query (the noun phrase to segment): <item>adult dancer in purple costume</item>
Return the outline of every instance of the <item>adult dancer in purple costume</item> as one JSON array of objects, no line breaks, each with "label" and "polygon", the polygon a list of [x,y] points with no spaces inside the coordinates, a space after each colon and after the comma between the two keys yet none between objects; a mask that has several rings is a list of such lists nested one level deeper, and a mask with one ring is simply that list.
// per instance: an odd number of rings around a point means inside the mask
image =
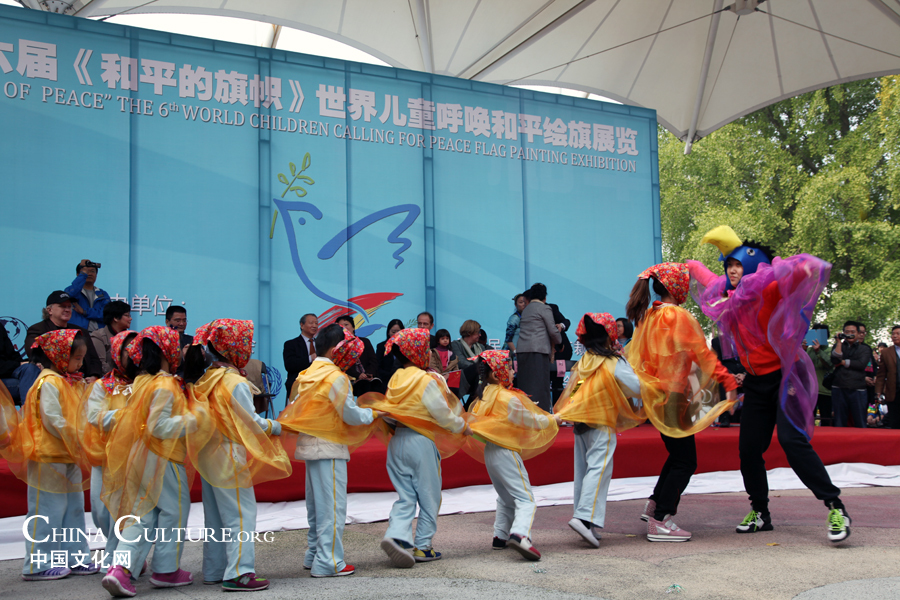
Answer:
[{"label": "adult dancer in purple costume", "polygon": [[769,446],[776,423],[778,439],[791,467],[801,480],[828,509],[828,540],[838,543],[849,536],[851,521],[840,498],[840,489],[833,484],[821,460],[809,442],[813,431],[817,389],[816,374],[810,358],[801,349],[802,340],[809,327],[811,314],[830,274],[831,265],[811,255],[801,254],[784,259],[773,257],[770,249],[752,242],[742,242],[730,227],[720,226],[707,233],[702,240],[719,247],[726,274],[718,277],[698,261],[688,261],[692,282],[692,294],[704,313],[716,323],[721,334],[723,352],[736,354],[747,371],[743,384],[744,400],[739,439],[742,477],[751,503],[751,511],[736,528],[737,533],[751,533],[773,529],[768,506],[768,484],[763,455]]}]

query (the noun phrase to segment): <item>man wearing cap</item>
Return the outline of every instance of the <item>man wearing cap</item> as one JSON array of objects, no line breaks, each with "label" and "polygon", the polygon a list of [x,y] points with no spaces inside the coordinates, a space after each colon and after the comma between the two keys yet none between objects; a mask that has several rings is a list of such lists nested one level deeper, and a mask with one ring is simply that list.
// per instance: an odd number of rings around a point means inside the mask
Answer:
[{"label": "man wearing cap", "polygon": [[64,290],[72,298],[73,304],[72,324],[91,332],[104,326],[104,318],[103,311],[110,298],[108,293],[94,285],[96,280],[100,264],[84,259],[76,266],[76,277],[70,286]]},{"label": "man wearing cap", "polygon": [[[44,314],[46,318],[28,328],[25,343],[25,349],[30,359],[32,355],[31,347],[37,337],[49,332],[62,329],[80,329],[86,341],[89,341],[89,333],[83,328],[70,323],[73,312],[73,304],[72,297],[64,291],[58,290],[50,294],[47,299],[47,303]],[[103,375],[101,363],[92,343],[87,343],[87,351],[82,368],[83,372],[88,383]]]}]

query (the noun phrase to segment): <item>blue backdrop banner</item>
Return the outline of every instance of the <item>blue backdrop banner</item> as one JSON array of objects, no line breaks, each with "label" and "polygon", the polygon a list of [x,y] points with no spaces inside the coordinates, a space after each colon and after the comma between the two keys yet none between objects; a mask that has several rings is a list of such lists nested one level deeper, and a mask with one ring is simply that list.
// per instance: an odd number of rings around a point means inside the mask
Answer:
[{"label": "blue backdrop banner", "polygon": [[101,262],[97,286],[132,305],[133,329],[161,323],[167,306],[180,305],[188,309],[188,331],[215,318],[252,319],[256,325],[256,357],[283,371],[282,343],[299,335],[299,316],[310,311],[325,322],[349,313],[374,344],[384,339],[386,323],[394,317],[412,325],[418,312],[428,309],[455,338],[464,319],[477,319],[492,340],[502,341],[514,294],[539,281],[547,285],[550,297],[573,322],[586,311],[605,311],[620,316],[637,273],[661,259],[656,119],[654,111],[401,70],[150,31],[0,5],[0,115],[3,218],[0,222],[0,254],[6,261],[7,283],[0,292],[0,319],[20,348],[27,325],[38,321],[48,293],[71,285],[79,259]]}]

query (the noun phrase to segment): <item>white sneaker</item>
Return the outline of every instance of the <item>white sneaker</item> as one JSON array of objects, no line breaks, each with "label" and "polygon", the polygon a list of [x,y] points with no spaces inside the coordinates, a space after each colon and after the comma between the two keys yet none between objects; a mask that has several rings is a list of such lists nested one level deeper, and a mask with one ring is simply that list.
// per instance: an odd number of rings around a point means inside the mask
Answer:
[{"label": "white sneaker", "polygon": [[598,538],[593,534],[592,529],[585,526],[580,519],[573,517],[567,524],[586,541],[594,547],[599,549],[600,543]]},{"label": "white sneaker", "polygon": [[691,540],[691,533],[680,528],[674,522],[671,515],[666,515],[662,521],[651,518],[648,521],[648,531],[647,538],[650,541],[663,542],[682,542]]}]

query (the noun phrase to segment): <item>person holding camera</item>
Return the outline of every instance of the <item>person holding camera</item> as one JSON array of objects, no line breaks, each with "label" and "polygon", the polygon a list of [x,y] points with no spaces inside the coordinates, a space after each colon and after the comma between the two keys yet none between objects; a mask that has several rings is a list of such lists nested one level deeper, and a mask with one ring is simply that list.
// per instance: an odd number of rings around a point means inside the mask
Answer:
[{"label": "person holding camera", "polygon": [[848,427],[848,414],[855,428],[866,428],[867,398],[866,367],[872,359],[872,349],[858,338],[858,323],[848,320],[843,327],[843,331],[835,336],[835,343],[831,355],[832,362],[835,366],[835,373],[832,388],[832,405],[835,427]]},{"label": "person holding camera", "polygon": [[72,284],[64,290],[73,299],[73,308],[71,323],[90,332],[94,331],[104,326],[104,308],[110,300],[109,294],[100,288],[95,287],[98,271],[102,264],[83,259],[76,267],[76,277]]}]

